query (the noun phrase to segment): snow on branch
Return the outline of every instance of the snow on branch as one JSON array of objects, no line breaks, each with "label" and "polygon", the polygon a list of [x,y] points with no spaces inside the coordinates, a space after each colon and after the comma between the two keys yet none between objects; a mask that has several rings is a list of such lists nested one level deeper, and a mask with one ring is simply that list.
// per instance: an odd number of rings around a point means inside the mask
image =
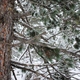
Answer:
[{"label": "snow on branch", "polygon": [[15,65],[27,67],[28,66],[41,66],[39,67],[44,66],[55,66],[59,63],[49,64],[41,64],[43,65],[39,64],[35,65],[36,64],[24,64],[19,62],[11,61],[11,64],[12,66]]}]

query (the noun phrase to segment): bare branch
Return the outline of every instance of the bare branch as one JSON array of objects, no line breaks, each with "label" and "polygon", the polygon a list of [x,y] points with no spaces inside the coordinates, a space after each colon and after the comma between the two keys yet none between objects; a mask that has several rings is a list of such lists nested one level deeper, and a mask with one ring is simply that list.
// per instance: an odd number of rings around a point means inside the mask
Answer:
[{"label": "bare branch", "polygon": [[43,74],[33,70],[25,67],[26,66],[21,66],[17,64],[12,64],[11,62],[11,65],[17,68],[24,69],[28,71],[32,72],[36,74],[38,74],[50,80],[51,80],[51,79]]},{"label": "bare branch", "polygon": [[26,24],[22,22],[18,22],[19,24],[27,28],[32,29],[32,27],[27,24]]},{"label": "bare branch", "polygon": [[39,67],[44,66],[55,66],[59,63],[49,64],[41,64],[43,65],[39,64],[35,65],[36,64],[24,64],[19,62],[11,61],[11,65],[17,65],[26,67],[29,66],[41,66]]},{"label": "bare branch", "polygon": [[24,38],[26,37],[15,30],[14,32],[20,36]]}]

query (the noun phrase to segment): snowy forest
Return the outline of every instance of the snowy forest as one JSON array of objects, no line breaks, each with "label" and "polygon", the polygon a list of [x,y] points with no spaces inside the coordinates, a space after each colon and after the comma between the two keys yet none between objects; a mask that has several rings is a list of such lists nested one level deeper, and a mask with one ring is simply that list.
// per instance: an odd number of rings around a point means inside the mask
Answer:
[{"label": "snowy forest", "polygon": [[[0,80],[80,80],[80,33],[80,0],[0,0]],[[6,78],[5,76],[6,74]]]}]

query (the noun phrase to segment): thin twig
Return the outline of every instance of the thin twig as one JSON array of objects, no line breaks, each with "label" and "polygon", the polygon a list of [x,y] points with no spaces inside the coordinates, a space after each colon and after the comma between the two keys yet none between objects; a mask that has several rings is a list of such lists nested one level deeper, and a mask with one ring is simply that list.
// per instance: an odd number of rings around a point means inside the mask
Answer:
[{"label": "thin twig", "polygon": [[32,63],[32,60],[30,52],[30,47],[29,45],[28,50],[30,59],[30,63]]},{"label": "thin twig", "polygon": [[48,72],[50,76],[51,80],[54,80],[52,77],[51,73],[47,65],[46,67]]},{"label": "thin twig", "polygon": [[18,60],[20,61],[21,59],[28,50],[28,46],[24,53],[20,56]]},{"label": "thin twig", "polygon": [[61,75],[63,76],[67,79],[71,78],[69,77],[68,77],[64,74],[59,71],[53,66],[51,64],[51,67]]},{"label": "thin twig", "polygon": [[16,76],[12,67],[11,66],[11,70],[15,79],[16,80],[17,80]]}]

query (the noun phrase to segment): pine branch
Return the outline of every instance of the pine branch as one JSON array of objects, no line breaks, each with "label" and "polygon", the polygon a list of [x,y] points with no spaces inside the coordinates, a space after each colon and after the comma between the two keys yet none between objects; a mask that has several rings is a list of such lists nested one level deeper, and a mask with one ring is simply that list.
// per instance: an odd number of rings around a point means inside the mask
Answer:
[{"label": "pine branch", "polygon": [[40,3],[37,2],[39,1],[30,0],[31,3],[44,8],[48,9],[50,12],[51,10],[52,9],[47,6]]},{"label": "pine branch", "polygon": [[40,34],[35,36],[29,40],[25,39],[26,38],[21,38],[14,35],[13,34],[13,39],[16,40],[22,41],[21,42],[26,44],[30,44],[34,43],[35,40],[39,38],[43,35],[47,33],[45,32],[44,32]]},{"label": "pine branch", "polygon": [[21,19],[30,15],[30,12],[26,12],[22,14],[18,13],[16,13],[14,14],[14,18],[12,19],[16,20],[17,18],[17,20],[21,18]]}]

